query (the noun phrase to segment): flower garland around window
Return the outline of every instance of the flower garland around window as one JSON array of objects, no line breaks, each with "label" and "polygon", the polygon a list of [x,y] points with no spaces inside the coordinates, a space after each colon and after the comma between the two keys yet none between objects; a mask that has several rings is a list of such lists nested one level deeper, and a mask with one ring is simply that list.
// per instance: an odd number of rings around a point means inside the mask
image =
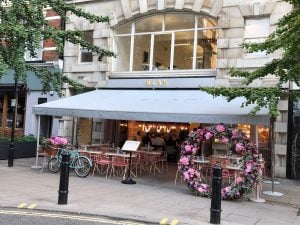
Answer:
[{"label": "flower garland around window", "polygon": [[204,197],[211,197],[211,188],[207,183],[202,182],[201,173],[193,167],[193,160],[200,150],[203,143],[215,139],[221,140],[225,143],[228,143],[235,153],[242,156],[243,162],[241,170],[234,183],[226,187],[222,188],[221,193],[222,199],[226,200],[239,199],[245,194],[250,192],[258,180],[259,174],[261,172],[258,165],[258,150],[255,144],[249,141],[249,140],[244,134],[239,132],[238,130],[222,124],[209,126],[190,133],[188,139],[183,144],[181,148],[181,157],[179,161],[179,168],[183,175],[183,178],[189,189],[196,195]]}]

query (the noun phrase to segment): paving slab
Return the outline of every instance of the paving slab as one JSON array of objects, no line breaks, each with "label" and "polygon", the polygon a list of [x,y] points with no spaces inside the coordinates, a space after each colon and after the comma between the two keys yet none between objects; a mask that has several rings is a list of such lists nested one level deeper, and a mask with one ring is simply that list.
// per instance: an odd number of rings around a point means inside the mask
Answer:
[{"label": "paving slab", "polygon": [[[62,211],[78,213],[83,213],[144,221],[151,223],[158,224],[162,218],[169,218],[169,220],[178,219],[180,224],[198,225],[209,224],[210,212],[210,199],[193,196],[184,184],[173,185],[176,171],[176,164],[169,166],[169,170],[157,175],[144,175],[134,178],[138,183],[134,185],[126,185],[121,183],[121,178],[117,177],[107,178],[97,175],[84,178],[79,178],[72,171],[69,178],[69,192],[67,205],[57,205],[58,197],[59,174],[53,174],[46,170],[42,173],[38,170],[30,168],[34,163],[34,159],[17,159],[13,168],[7,168],[7,161],[0,161],[0,178],[1,182],[0,191],[0,206],[5,207],[17,207],[20,203],[37,204],[36,209]],[[276,224],[299,224],[299,208],[294,196],[300,196],[300,189],[297,182],[291,181],[283,181],[280,185],[276,186],[279,190],[285,191],[285,197],[279,200],[276,198],[270,202],[262,203],[256,203],[249,201],[247,197],[237,201],[222,201],[222,205],[221,224],[261,225]],[[270,188],[264,184],[264,188]]]}]

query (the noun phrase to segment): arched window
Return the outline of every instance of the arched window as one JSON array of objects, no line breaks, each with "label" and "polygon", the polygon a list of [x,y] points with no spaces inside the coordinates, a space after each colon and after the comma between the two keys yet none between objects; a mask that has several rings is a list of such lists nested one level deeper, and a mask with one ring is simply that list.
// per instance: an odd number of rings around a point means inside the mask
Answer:
[{"label": "arched window", "polygon": [[164,14],[159,14],[139,19],[133,22],[129,22],[119,27],[115,30],[114,41],[114,50],[117,54],[117,58],[113,62],[113,71],[119,72],[134,71],[180,70],[192,70],[216,68],[217,50],[217,39],[216,20],[207,16],[198,16],[182,13],[168,13]]}]

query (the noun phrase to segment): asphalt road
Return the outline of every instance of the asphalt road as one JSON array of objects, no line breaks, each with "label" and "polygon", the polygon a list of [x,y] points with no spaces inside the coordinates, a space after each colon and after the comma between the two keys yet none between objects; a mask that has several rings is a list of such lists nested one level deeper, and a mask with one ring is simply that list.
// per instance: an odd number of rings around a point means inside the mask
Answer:
[{"label": "asphalt road", "polygon": [[125,220],[121,220],[102,217],[91,215],[72,214],[67,213],[49,212],[44,211],[32,210],[8,209],[0,208],[0,225],[146,225],[146,223]]}]

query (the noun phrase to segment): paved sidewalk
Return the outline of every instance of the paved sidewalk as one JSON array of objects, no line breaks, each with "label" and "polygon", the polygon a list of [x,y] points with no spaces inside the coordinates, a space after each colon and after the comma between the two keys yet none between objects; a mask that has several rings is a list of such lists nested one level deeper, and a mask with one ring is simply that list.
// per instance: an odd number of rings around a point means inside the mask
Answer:
[{"label": "paved sidewalk", "polygon": [[[169,167],[169,171],[158,175],[144,175],[135,179],[138,183],[135,185],[126,185],[121,183],[118,177],[107,179],[101,176],[90,176],[86,178],[78,178],[72,171],[70,177],[68,203],[67,205],[57,205],[58,196],[59,174],[54,174],[47,171],[40,173],[40,170],[30,168],[34,163],[34,159],[19,159],[14,161],[14,167],[11,168],[7,167],[7,161],[0,161],[0,206],[5,207],[17,207],[20,203],[37,204],[36,209],[63,211],[79,213],[83,213],[144,221],[144,224],[159,224],[162,218],[168,218],[169,222],[175,219],[179,220],[179,224],[199,225],[209,224],[210,210],[210,199],[193,196],[184,184],[180,184],[174,185],[175,170],[175,166]],[[285,196],[271,199],[274,202],[260,203],[254,203],[244,199],[236,201],[222,201],[222,216],[221,220],[222,224],[241,225],[267,225],[271,224],[282,225],[300,225],[299,207],[300,193],[299,183],[287,180],[283,180],[281,184],[275,186],[275,191],[283,192]],[[269,185],[265,184],[264,189],[269,190]]]}]

